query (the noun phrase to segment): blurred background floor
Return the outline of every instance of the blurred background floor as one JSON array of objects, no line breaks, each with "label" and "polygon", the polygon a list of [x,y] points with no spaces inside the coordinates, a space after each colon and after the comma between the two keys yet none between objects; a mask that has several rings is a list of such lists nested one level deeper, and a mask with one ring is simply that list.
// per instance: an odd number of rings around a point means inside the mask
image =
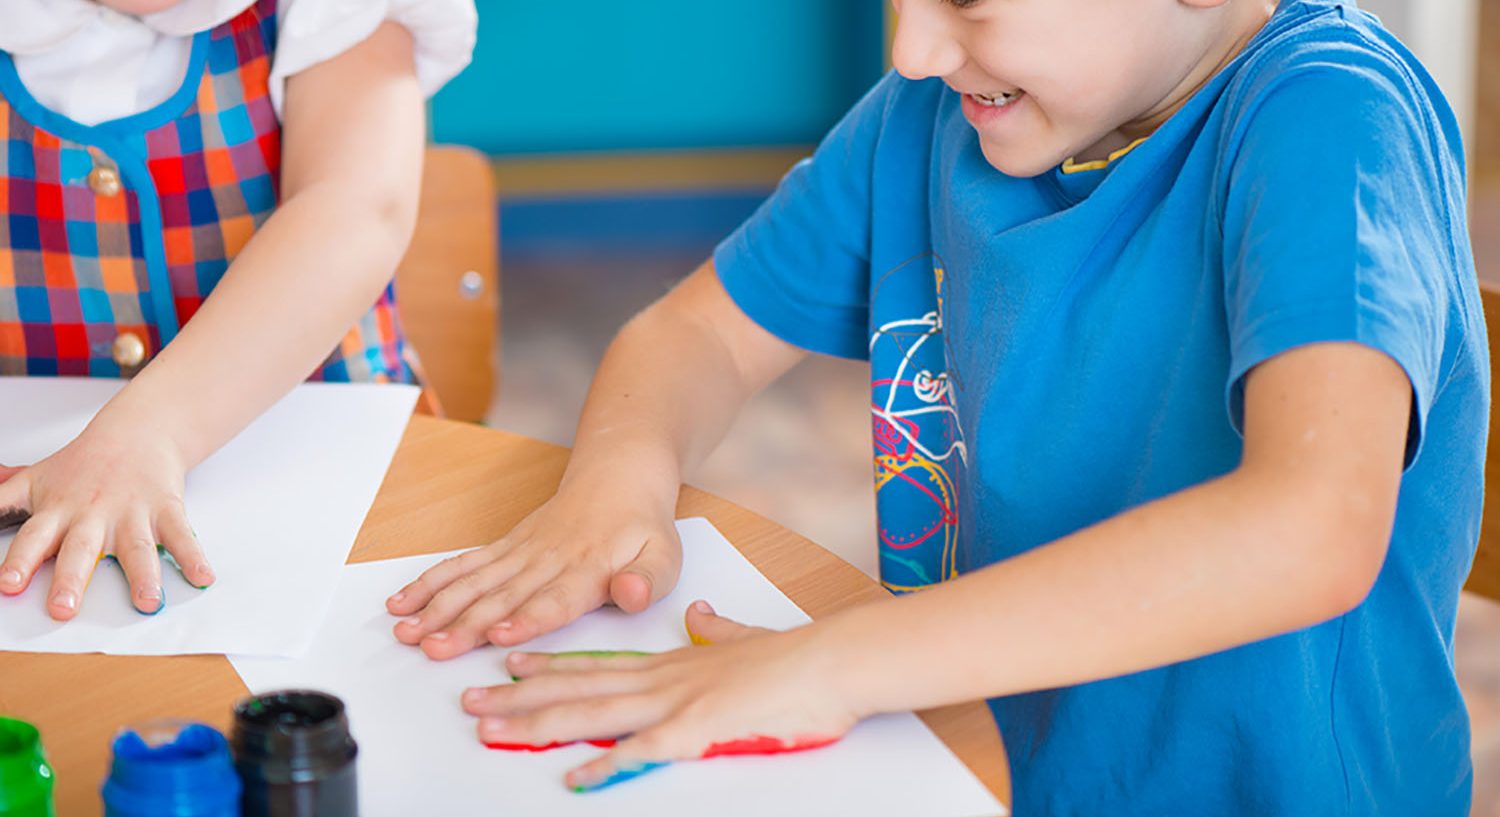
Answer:
[{"label": "blurred background floor", "polygon": [[[729,498],[811,538],[873,576],[876,564],[866,365],[854,362],[813,356],[755,400],[718,449],[691,480],[695,485]],[[504,262],[502,383],[490,417],[490,425],[569,446],[589,382],[613,334],[629,318],[697,266],[709,252],[623,254],[582,252],[531,262]]]},{"label": "blurred background floor", "polygon": [[[876,562],[866,366],[853,362],[813,357],[759,396],[692,482],[798,531],[873,576]],[[589,381],[613,333],[633,314],[659,296],[709,254],[710,245],[689,249],[625,252],[581,249],[534,258],[504,258],[502,384],[488,424],[564,445],[570,444]],[[1457,640],[1457,667],[1473,723],[1475,770],[1475,816],[1500,817],[1500,648],[1500,605],[1467,594],[1461,604]]]}]

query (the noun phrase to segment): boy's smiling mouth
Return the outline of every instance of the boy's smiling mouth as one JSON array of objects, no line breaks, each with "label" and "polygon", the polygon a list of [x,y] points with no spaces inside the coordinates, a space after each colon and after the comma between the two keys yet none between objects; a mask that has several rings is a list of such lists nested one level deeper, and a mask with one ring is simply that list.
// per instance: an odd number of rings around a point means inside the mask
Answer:
[{"label": "boy's smiling mouth", "polygon": [[995,108],[1004,108],[1018,101],[1025,95],[1023,91],[1018,90],[1010,92],[1003,92],[996,94],[969,93],[965,94],[981,107]]},{"label": "boy's smiling mouth", "polygon": [[998,136],[990,130],[1000,126],[1001,121],[1011,119],[1013,114],[1019,107],[1018,103],[1030,98],[1025,91],[1018,88],[1012,90],[983,93],[976,91],[966,91],[955,88],[961,97],[961,108],[966,119],[975,129],[988,133],[993,137]]}]

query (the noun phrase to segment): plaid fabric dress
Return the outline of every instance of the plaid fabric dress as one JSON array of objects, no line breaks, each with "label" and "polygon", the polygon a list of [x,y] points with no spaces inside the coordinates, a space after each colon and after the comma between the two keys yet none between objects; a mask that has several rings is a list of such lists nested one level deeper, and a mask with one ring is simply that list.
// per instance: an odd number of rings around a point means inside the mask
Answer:
[{"label": "plaid fabric dress", "polygon": [[[45,108],[26,91],[9,54],[0,51],[0,375],[127,376],[139,370],[194,315],[233,260],[277,205],[281,132],[268,95],[268,75],[276,37],[275,0],[261,0],[234,19],[194,37],[186,80],[171,98],[147,112],[88,127]],[[395,308],[391,285],[311,377],[329,381],[414,381]],[[267,316],[266,331],[278,331],[274,316]]]}]

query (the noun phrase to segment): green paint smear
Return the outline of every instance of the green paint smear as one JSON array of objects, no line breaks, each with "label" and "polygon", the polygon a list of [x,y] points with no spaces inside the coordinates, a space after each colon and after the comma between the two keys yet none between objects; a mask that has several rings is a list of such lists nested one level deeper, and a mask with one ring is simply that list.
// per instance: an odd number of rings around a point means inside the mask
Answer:
[{"label": "green paint smear", "polygon": [[[642,657],[648,657],[655,654],[649,652],[629,650],[577,650],[549,654],[549,658],[571,658],[576,657],[599,658]],[[523,679],[511,673],[510,677],[513,682],[519,682]]]},{"label": "green paint smear", "polygon": [[210,585],[200,585],[195,583],[189,578],[184,570],[173,554],[170,553],[163,544],[158,543],[156,546],[159,557],[163,563],[167,564],[174,568],[183,578],[188,584],[196,589],[201,590],[207,589]]}]

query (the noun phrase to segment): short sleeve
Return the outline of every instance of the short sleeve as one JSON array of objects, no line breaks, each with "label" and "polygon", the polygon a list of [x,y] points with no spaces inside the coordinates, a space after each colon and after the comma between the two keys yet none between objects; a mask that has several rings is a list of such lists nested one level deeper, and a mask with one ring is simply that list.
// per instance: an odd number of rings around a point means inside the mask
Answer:
[{"label": "short sleeve", "polygon": [[1441,382],[1450,300],[1456,278],[1453,231],[1453,186],[1461,186],[1462,174],[1431,126],[1426,105],[1395,67],[1322,64],[1288,71],[1254,101],[1231,170],[1223,209],[1225,293],[1231,360],[1228,396],[1232,421],[1243,428],[1243,379],[1259,363],[1299,346],[1322,342],[1356,342],[1384,353],[1400,364],[1412,382],[1414,406],[1407,451],[1408,466],[1416,457],[1427,415]]},{"label": "short sleeve", "polygon": [[270,95],[278,115],[282,110],[286,80],[300,72],[347,51],[370,36],[386,20],[403,25],[413,36],[416,76],[424,93],[431,96],[469,64],[477,35],[477,15],[473,0],[281,0],[279,4],[278,40],[270,76]]},{"label": "short sleeve", "polygon": [[717,274],[733,301],[756,323],[788,343],[814,352],[857,359],[868,357],[869,297],[872,191],[875,151],[890,100],[903,81],[893,73],[876,85],[826,137],[811,157],[797,164],[784,178],[773,195],[735,232],[717,247],[714,257]]}]

